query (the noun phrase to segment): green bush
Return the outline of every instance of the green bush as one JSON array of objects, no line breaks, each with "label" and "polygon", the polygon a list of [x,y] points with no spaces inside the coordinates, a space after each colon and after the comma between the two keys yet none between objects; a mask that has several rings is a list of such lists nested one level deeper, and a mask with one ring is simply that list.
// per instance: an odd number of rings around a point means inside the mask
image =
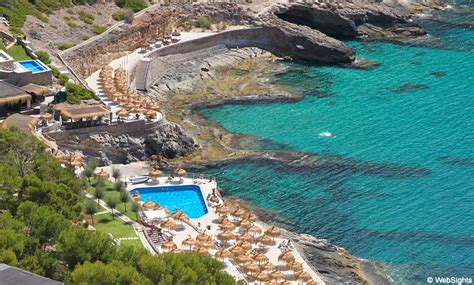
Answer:
[{"label": "green bush", "polygon": [[41,51],[36,51],[35,53],[39,60],[43,62],[43,63],[47,65],[51,63],[51,60],[49,54],[45,51],[39,50]]},{"label": "green bush", "polygon": [[211,27],[211,22],[209,18],[210,17],[204,16],[197,18],[194,23],[195,27],[199,28],[210,29]]},{"label": "green bush", "polygon": [[123,8],[128,8],[132,10],[133,12],[137,12],[142,10],[147,7],[147,3],[143,0],[115,0],[115,3],[118,7]]},{"label": "green bush", "polygon": [[96,99],[96,97],[94,93],[83,86],[72,83],[67,83],[65,84],[67,96],[67,102],[71,104],[79,104],[83,100]]},{"label": "green bush", "polygon": [[51,14],[55,10],[68,7],[72,4],[70,0],[37,0],[33,1],[23,0],[15,0],[0,4],[0,13],[4,15],[9,21],[10,27],[10,31],[16,35],[21,35],[23,26],[27,15],[31,15],[39,19],[44,22],[48,23],[48,17],[44,14]]},{"label": "green bush", "polygon": [[107,30],[108,28],[107,26],[103,25],[104,26],[99,25],[96,25],[92,26],[92,27],[91,31],[96,34],[101,34]]},{"label": "green bush", "polygon": [[67,25],[71,28],[77,28],[78,26],[75,22],[69,21],[68,20]]},{"label": "green bush", "polygon": [[63,43],[65,42],[57,44],[57,48],[62,51],[70,48],[74,46],[74,44],[68,43]]},{"label": "green bush", "polygon": [[95,18],[93,15],[88,13],[84,11],[80,11],[78,14],[80,20],[87,24],[92,24],[94,22]]},{"label": "green bush", "polygon": [[64,86],[68,81],[69,79],[66,75],[62,74],[56,67],[52,66],[50,66],[52,73],[54,77],[60,80],[60,84]]},{"label": "green bush", "polygon": [[124,19],[124,15],[125,13],[123,9],[119,9],[121,10],[118,10],[112,14],[112,18],[116,21],[122,21]]}]

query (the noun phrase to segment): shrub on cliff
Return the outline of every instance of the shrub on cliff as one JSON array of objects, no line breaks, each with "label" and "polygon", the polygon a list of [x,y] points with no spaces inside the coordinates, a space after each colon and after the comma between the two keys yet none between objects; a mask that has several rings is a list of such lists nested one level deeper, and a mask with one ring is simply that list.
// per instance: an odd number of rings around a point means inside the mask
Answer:
[{"label": "shrub on cliff", "polygon": [[95,94],[91,91],[80,85],[79,85],[72,83],[66,83],[65,87],[66,87],[67,98],[67,102],[71,104],[79,104],[83,100],[96,99],[96,98]]},{"label": "shrub on cliff", "polygon": [[210,18],[206,16],[202,16],[202,17],[197,18],[194,23],[195,27],[200,28],[206,29],[210,29],[211,27],[211,23]]},{"label": "shrub on cliff", "polygon": [[122,8],[126,8],[130,9],[134,12],[137,12],[142,10],[147,7],[147,3],[143,0],[115,0],[115,4],[119,7]]},{"label": "shrub on cliff", "polygon": [[49,54],[45,51],[40,50],[35,52],[36,56],[38,56],[38,59],[42,62],[47,65],[51,63],[51,60]]}]

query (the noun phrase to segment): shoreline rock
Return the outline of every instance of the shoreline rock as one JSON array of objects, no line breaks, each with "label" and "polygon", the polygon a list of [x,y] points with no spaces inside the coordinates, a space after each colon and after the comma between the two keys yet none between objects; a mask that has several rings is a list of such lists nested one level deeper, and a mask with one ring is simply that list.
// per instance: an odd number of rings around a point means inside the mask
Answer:
[{"label": "shoreline rock", "polygon": [[266,224],[272,224],[282,228],[282,236],[287,239],[290,239],[303,258],[314,271],[319,273],[327,284],[367,284],[388,285],[393,283],[390,278],[386,273],[386,268],[383,264],[372,261],[360,259],[350,254],[346,249],[334,245],[324,239],[320,239],[310,235],[306,234],[292,232],[284,229],[289,225],[276,214],[267,210],[235,197],[223,195],[227,204],[232,208],[239,206],[255,213],[260,221]]}]

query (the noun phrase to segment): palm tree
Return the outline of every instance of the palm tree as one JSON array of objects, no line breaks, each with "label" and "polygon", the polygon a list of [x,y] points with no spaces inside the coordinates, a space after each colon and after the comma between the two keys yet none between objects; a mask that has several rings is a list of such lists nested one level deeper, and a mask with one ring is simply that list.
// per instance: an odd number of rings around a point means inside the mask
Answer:
[{"label": "palm tree", "polygon": [[112,212],[112,217],[114,220],[114,209],[116,208],[117,200],[112,197],[108,197],[110,198],[107,201],[107,205],[111,208]]},{"label": "palm tree", "polygon": [[138,203],[134,202],[131,206],[131,210],[133,213],[134,211],[136,215],[136,219],[138,222],[138,212],[140,207]]},{"label": "palm tree", "polygon": [[112,176],[115,180],[116,183],[118,178],[119,179],[121,176],[121,171],[119,169],[113,168],[112,171]]},{"label": "palm tree", "polygon": [[101,186],[96,186],[94,195],[97,199],[97,206],[99,207],[100,205],[99,200],[103,198],[105,193],[105,189]]},{"label": "palm tree", "polygon": [[94,218],[93,218],[95,213],[97,213],[98,209],[95,203],[91,201],[88,201],[85,207],[85,213],[89,215],[90,215],[92,223],[93,225],[94,223]]},{"label": "palm tree", "polygon": [[130,199],[129,193],[126,191],[124,190],[120,192],[120,200],[124,205],[125,212],[127,212],[126,205],[127,203]]}]

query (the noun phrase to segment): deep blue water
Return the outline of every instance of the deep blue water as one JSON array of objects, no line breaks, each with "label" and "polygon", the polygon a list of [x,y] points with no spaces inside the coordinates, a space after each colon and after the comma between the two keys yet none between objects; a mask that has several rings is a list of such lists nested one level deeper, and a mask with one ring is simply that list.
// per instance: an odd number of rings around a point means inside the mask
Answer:
[{"label": "deep blue water", "polygon": [[[210,170],[227,194],[237,196],[275,212],[290,224],[291,230],[313,234],[346,248],[354,255],[388,264],[391,277],[399,284],[426,284],[427,276],[453,276],[474,278],[474,29],[465,24],[474,22],[473,13],[440,12],[438,21],[424,20],[423,24],[432,36],[431,47],[414,47],[385,43],[371,43],[349,42],[356,49],[359,57],[379,61],[381,66],[372,70],[357,70],[345,68],[291,64],[294,70],[279,77],[277,84],[288,84],[302,89],[306,96],[301,102],[248,105],[231,105],[203,110],[205,116],[220,123],[231,132],[256,135],[296,150],[316,155],[336,156],[357,160],[360,169],[367,167],[366,162],[397,165],[389,175],[359,174],[338,169],[310,169],[297,171],[273,164],[245,163]],[[404,175],[404,168],[415,168],[421,171],[416,175]]]},{"label": "deep blue water", "polygon": [[157,203],[171,211],[180,210],[187,214],[191,218],[199,218],[208,213],[208,211],[201,193],[199,186],[191,185],[187,185],[185,186],[172,186],[150,187],[145,187],[134,189],[129,193],[133,194],[138,191],[143,201],[150,201]]}]

